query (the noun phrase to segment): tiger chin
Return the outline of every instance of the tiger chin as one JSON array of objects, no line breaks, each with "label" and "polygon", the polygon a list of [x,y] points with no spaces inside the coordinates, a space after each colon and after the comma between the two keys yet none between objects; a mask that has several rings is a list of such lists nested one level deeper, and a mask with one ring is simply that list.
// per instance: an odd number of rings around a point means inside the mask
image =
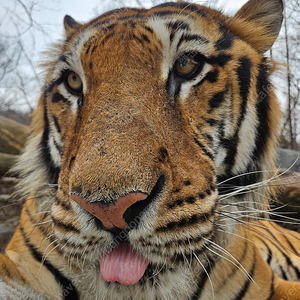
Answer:
[{"label": "tiger chin", "polygon": [[115,300],[157,300],[178,299],[182,300],[217,299],[227,300],[250,299],[300,299],[300,234],[282,228],[269,221],[258,221],[268,210],[268,200],[275,195],[268,182],[277,176],[274,161],[281,114],[270,78],[276,64],[265,55],[277,38],[282,22],[282,0],[250,0],[232,17],[207,7],[183,2],[167,3],[148,9],[123,8],[108,12],[84,24],[80,24],[67,15],[64,20],[65,39],[50,49],[45,66],[47,73],[37,108],[33,115],[31,136],[16,168],[20,175],[19,193],[27,197],[18,227],[4,254],[0,256],[0,299]]}]

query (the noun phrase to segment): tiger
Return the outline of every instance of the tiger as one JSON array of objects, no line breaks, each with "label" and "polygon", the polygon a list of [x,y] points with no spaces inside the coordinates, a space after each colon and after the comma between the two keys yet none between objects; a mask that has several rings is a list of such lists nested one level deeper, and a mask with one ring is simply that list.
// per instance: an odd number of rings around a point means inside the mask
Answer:
[{"label": "tiger", "polygon": [[18,226],[4,253],[0,255],[0,299],[61,300],[167,300],[171,299],[186,300],[212,299],[217,300],[265,300],[300,299],[300,234],[281,227],[268,217],[273,215],[268,203],[277,196],[271,182],[279,177],[275,162],[281,111],[270,76],[278,69],[276,63],[266,54],[278,37],[283,17],[283,2],[279,0],[250,0],[231,16],[207,6],[179,1],[161,4],[150,8],[123,8],[107,12],[83,24],[66,15],[64,19],[65,37],[50,48],[44,63],[45,79],[37,107],[32,116],[31,131],[27,144],[14,170],[18,171],[20,179],[18,191],[26,199]]}]

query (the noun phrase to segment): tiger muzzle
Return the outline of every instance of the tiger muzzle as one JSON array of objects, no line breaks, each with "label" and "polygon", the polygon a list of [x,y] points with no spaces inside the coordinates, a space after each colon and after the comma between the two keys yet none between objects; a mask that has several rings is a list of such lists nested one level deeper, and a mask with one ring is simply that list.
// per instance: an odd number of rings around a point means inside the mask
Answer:
[{"label": "tiger muzzle", "polygon": [[82,197],[71,193],[71,199],[84,209],[101,221],[103,228],[109,231],[112,231],[117,228],[122,230],[127,228],[132,229],[137,228],[140,218],[141,213],[153,202],[162,191],[164,187],[165,183],[165,176],[161,175],[153,189],[149,195],[145,193],[139,192],[132,192],[120,197],[115,201],[108,203],[102,201],[92,202],[88,201]]}]

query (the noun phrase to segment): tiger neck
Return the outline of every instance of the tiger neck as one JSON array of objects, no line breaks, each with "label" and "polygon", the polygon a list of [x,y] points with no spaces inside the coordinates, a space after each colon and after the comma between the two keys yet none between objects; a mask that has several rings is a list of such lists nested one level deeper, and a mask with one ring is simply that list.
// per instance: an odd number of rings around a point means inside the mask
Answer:
[{"label": "tiger neck", "polygon": [[[33,287],[38,292],[51,298],[55,295],[59,295],[62,293],[64,286],[73,285],[67,278],[71,275],[71,269],[65,261],[53,233],[52,222],[49,210],[41,211],[41,207],[37,203],[37,197],[30,196],[26,201],[22,210],[20,223],[12,239],[6,249],[6,254],[11,261],[15,264],[17,270],[20,275],[28,285]],[[64,266],[63,275],[61,272],[59,266]],[[75,288],[72,289],[76,292]]]}]

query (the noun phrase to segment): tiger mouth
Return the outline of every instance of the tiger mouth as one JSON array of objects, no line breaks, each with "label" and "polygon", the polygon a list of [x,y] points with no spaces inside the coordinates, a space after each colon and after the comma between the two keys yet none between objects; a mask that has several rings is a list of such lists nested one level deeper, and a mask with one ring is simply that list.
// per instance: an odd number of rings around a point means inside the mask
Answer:
[{"label": "tiger mouth", "polygon": [[163,191],[165,184],[165,176],[161,175],[158,179],[150,194],[138,192],[133,192],[121,197],[116,201],[108,204],[101,202],[89,202],[77,195],[71,194],[71,199],[95,217],[97,228],[110,232],[118,242],[117,246],[113,241],[114,247],[108,248],[100,258],[100,271],[103,279],[107,282],[117,282],[123,285],[134,285],[143,277],[150,263],[144,255],[134,250],[129,241],[129,232],[134,229],[138,228],[142,212],[146,210],[150,204],[156,200]]},{"label": "tiger mouth", "polygon": [[144,275],[146,270],[149,265],[149,261],[141,254],[132,249],[132,248],[128,242],[121,242],[114,248],[109,252],[104,255],[100,260],[100,269],[102,277],[106,282],[118,282],[123,285],[133,285],[137,283]]}]

